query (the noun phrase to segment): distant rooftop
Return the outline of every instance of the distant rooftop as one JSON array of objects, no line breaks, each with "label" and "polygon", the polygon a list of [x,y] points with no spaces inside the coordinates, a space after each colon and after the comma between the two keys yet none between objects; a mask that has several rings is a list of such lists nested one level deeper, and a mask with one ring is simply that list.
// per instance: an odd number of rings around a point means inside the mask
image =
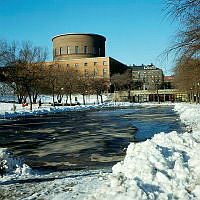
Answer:
[{"label": "distant rooftop", "polygon": [[156,67],[152,64],[149,65],[145,65],[137,66],[135,65],[129,66],[132,70],[136,71],[143,70],[153,70],[160,69]]}]

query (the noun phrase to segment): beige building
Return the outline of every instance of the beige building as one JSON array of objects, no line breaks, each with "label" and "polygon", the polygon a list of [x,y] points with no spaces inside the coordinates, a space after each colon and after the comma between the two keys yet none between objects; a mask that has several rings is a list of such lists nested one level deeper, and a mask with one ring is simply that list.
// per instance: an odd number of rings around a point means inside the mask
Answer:
[{"label": "beige building", "polygon": [[[85,76],[91,75],[97,77],[101,77],[110,78],[113,74],[118,73],[123,73],[128,67],[124,64],[110,57],[105,57],[105,45],[106,37],[97,34],[83,33],[85,34],[79,33],[71,33],[69,34],[64,34],[53,37],[52,41],[53,43],[53,62],[64,67],[69,68],[73,68],[78,71]],[[49,64],[53,64],[50,61]]]}]

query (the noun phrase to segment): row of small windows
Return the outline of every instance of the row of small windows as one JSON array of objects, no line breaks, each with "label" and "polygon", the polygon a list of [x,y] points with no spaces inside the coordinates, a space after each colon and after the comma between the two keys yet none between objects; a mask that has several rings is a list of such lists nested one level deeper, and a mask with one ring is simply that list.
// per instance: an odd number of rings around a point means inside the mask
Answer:
[{"label": "row of small windows", "polygon": [[[84,76],[89,76],[89,74],[88,69],[85,69],[84,72]],[[93,75],[96,76],[98,76],[98,70],[96,69],[93,70]],[[103,70],[103,76],[106,76],[107,74],[107,70],[105,67]]]},{"label": "row of small windows", "polygon": [[[107,65],[107,62],[105,61],[102,62],[103,65]],[[86,62],[82,64],[85,66],[88,66],[88,63]],[[77,67],[79,66],[79,63],[75,63],[74,66]],[[98,66],[96,65],[99,63],[95,62],[93,64],[94,66]],[[66,64],[67,67],[70,67],[70,64]]]},{"label": "row of small windows", "polygon": [[[58,55],[69,54],[67,55],[71,54],[71,48],[72,47],[68,46],[66,48],[66,53],[64,52],[64,48],[62,47],[59,48],[59,52],[58,54],[58,50],[56,47],[54,50],[54,55],[56,56]],[[92,54],[97,55],[95,54],[101,55],[102,48],[101,50],[100,46],[99,48],[95,47],[93,47],[92,52]],[[76,54],[80,53],[79,46],[76,46],[74,47],[75,53]],[[88,46],[84,46],[84,54],[88,54]]]}]

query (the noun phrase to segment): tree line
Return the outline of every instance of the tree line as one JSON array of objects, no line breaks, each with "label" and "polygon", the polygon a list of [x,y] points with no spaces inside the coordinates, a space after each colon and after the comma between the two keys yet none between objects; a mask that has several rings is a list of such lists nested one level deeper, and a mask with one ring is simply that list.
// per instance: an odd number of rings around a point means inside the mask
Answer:
[{"label": "tree line", "polygon": [[53,95],[53,104],[54,106],[56,96],[59,104],[65,94],[68,98],[71,105],[72,103],[72,94],[81,94],[83,97],[83,102],[85,105],[85,95],[92,94],[96,94],[98,102],[103,102],[102,96],[103,92],[107,91],[109,86],[109,80],[104,78],[97,78],[91,75],[85,76],[78,71],[71,68],[67,68],[62,66],[55,62],[49,64],[45,62],[47,58],[48,53],[46,48],[34,46],[29,42],[23,42],[20,44],[16,42],[10,42],[3,40],[0,43],[0,81],[7,84],[14,92],[18,99],[18,103],[22,103],[29,99],[30,107],[32,111],[32,104],[37,102],[39,94]]}]

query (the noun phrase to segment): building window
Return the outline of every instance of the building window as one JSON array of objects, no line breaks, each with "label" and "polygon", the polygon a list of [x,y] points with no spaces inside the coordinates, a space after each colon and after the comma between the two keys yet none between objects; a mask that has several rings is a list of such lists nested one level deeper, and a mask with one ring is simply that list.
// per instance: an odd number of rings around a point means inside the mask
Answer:
[{"label": "building window", "polygon": [[67,54],[70,54],[70,48],[71,47],[67,46]]},{"label": "building window", "polygon": [[94,62],[94,66],[97,66],[97,62]]},{"label": "building window", "polygon": [[105,67],[103,70],[103,76],[106,76],[107,74],[107,69]]},{"label": "building window", "polygon": [[99,48],[99,55],[101,55],[101,48]]},{"label": "building window", "polygon": [[74,66],[77,67],[80,65],[77,63],[75,63]]},{"label": "building window", "polygon": [[88,63],[84,63],[84,66],[88,66]]},{"label": "building window", "polygon": [[96,48],[94,46],[93,49],[92,53],[95,55],[96,55]]},{"label": "building window", "polygon": [[87,76],[88,76],[88,69],[85,69],[84,71],[84,75]]},{"label": "building window", "polygon": [[70,67],[70,64],[66,64],[66,67]]},{"label": "building window", "polygon": [[86,46],[84,46],[84,53],[87,54],[88,54],[88,47]]},{"label": "building window", "polygon": [[75,46],[75,52],[77,55],[79,51],[79,47],[77,46]]},{"label": "building window", "polygon": [[60,55],[62,55],[62,47],[60,47]]},{"label": "building window", "polygon": [[98,74],[98,70],[96,69],[94,69],[94,76],[97,76]]},{"label": "building window", "polygon": [[55,48],[55,56],[57,56],[58,55],[57,48]]},{"label": "building window", "polygon": [[107,62],[105,61],[103,61],[103,65],[107,65]]}]

